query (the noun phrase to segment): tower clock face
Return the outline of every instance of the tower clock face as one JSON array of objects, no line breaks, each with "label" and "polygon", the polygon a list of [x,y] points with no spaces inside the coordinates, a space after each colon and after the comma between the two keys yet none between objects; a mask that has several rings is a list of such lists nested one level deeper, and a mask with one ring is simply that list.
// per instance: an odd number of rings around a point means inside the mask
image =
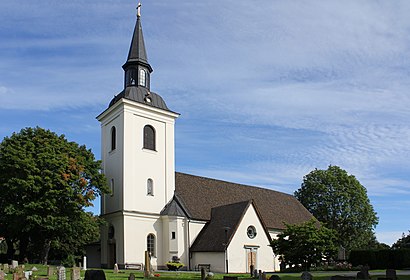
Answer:
[{"label": "tower clock face", "polygon": [[251,227],[250,225],[247,229],[247,236],[251,239],[255,238],[257,233],[256,234],[256,230],[255,227],[251,225]]}]

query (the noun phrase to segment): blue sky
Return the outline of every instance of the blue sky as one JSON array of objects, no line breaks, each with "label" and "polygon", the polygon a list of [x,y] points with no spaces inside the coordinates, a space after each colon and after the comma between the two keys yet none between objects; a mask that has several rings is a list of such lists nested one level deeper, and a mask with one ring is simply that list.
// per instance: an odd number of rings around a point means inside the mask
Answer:
[{"label": "blue sky", "polygon": [[[390,244],[394,242],[410,229],[410,144],[410,1],[259,1],[229,0],[194,1],[144,0],[142,11],[142,22],[149,61],[153,68],[151,88],[165,99],[169,108],[182,114],[176,124],[176,171],[270,188],[292,194],[299,187],[303,177],[315,168],[324,169],[330,164],[339,166],[351,173],[367,188],[369,197],[380,219],[376,230],[378,240]],[[66,135],[68,139],[88,146],[100,159],[100,127],[95,117],[105,109],[113,96],[123,89],[123,65],[126,59],[135,22],[136,2],[121,0],[74,0],[0,1],[0,139],[24,127],[37,125]]]}]

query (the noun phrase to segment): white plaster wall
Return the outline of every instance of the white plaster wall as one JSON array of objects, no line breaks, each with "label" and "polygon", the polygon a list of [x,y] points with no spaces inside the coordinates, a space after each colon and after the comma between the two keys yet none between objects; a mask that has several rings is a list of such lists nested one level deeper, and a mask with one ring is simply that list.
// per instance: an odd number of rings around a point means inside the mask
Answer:
[{"label": "white plaster wall", "polygon": [[196,221],[190,220],[189,223],[189,246],[191,246],[200,232],[203,228],[205,226],[206,222],[202,221]]},{"label": "white plaster wall", "polygon": [[[124,223],[122,214],[117,212],[118,213],[108,215],[104,217],[107,222],[107,226],[102,227],[101,232],[101,264],[106,266],[109,262],[108,247],[109,242],[114,242],[116,245],[116,259],[117,263],[122,264],[124,263]],[[112,240],[108,240],[108,228],[111,224],[114,228],[114,236]]]},{"label": "white plaster wall", "polygon": [[[229,272],[237,272],[235,273],[247,272],[247,251],[244,246],[251,246],[257,249],[257,260],[255,269],[266,271],[274,271],[274,260],[272,248],[269,246],[270,242],[267,236],[252,204],[251,204],[245,214],[236,232],[229,245],[227,250],[229,265]],[[252,239],[249,238],[247,234],[247,228],[252,225],[256,228],[256,237]]]},{"label": "white plaster wall", "polygon": [[191,263],[192,269],[196,267],[199,264],[211,264],[210,269],[212,272],[223,273],[225,272],[225,260],[224,253],[222,252],[193,252],[192,255]]},{"label": "white plaster wall", "polygon": [[[166,114],[159,110],[155,110],[133,103],[125,104],[124,121],[124,144],[125,148],[124,159],[124,208],[125,210],[149,213],[159,213],[167,202],[171,199],[175,188],[174,178],[175,174],[174,161],[174,123],[176,116],[175,114]],[[145,125],[150,125],[155,128],[156,136],[156,151],[143,149],[143,130]],[[153,179],[154,192],[153,196],[147,195],[147,179]]]},{"label": "white plaster wall", "polygon": [[156,270],[157,265],[161,265],[163,244],[162,243],[162,222],[159,216],[138,214],[136,213],[127,213],[124,217],[124,258],[120,264],[131,263],[129,264],[144,263],[144,253],[147,249],[147,238],[148,234],[154,234],[156,238],[156,254],[151,259],[151,263]]},{"label": "white plaster wall", "polygon": [[[110,186],[110,180],[114,178],[114,193],[111,195],[103,195],[101,206],[101,214],[111,213],[122,209],[123,205],[123,187],[122,189],[123,181],[123,154],[124,148],[123,133],[124,129],[123,122],[124,116],[122,113],[123,106],[117,106],[110,111],[110,114],[106,115],[103,119],[100,119],[101,123],[101,146],[102,168],[108,183]],[[114,125],[116,129],[116,149],[111,152],[111,130]]]}]

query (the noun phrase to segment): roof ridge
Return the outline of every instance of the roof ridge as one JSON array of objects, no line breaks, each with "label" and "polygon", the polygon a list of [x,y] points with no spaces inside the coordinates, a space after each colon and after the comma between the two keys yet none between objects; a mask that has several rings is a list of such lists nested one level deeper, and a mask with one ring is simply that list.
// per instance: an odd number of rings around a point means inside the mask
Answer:
[{"label": "roof ridge", "polygon": [[264,187],[249,185],[248,185],[241,183],[237,183],[224,180],[220,179],[218,179],[202,176],[190,174],[182,172],[176,172],[178,171],[174,172],[177,174],[178,173],[184,175],[190,176],[202,179],[225,183],[234,185],[239,186],[248,187],[256,189],[266,190],[281,194],[293,197],[295,197],[291,194],[290,194],[272,189]]}]

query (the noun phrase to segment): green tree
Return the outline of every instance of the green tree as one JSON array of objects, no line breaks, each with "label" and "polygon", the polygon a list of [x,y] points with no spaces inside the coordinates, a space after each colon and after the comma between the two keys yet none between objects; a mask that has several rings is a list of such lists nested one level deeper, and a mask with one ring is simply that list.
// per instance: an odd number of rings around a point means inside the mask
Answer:
[{"label": "green tree", "polygon": [[292,267],[300,267],[308,270],[313,264],[318,265],[325,259],[328,259],[334,256],[337,252],[337,248],[335,244],[336,239],[335,232],[318,223],[318,222],[312,219],[312,220],[299,225],[292,225],[286,224],[286,228],[283,233],[279,234],[276,239],[272,241],[271,245],[275,254],[281,255],[280,259],[283,263]]},{"label": "green tree", "polygon": [[109,192],[105,177],[100,171],[101,162],[95,160],[93,153],[85,147],[73,142],[69,142],[64,135],[60,136],[48,130],[37,128],[26,128],[5,138],[0,144],[0,236],[4,236],[8,242],[9,254],[13,254],[14,245],[18,244],[21,258],[27,257],[27,247],[36,248],[39,256],[43,263],[47,263],[48,255],[51,249],[65,256],[78,252],[85,244],[98,239],[100,219],[85,211],[86,207],[92,206],[92,201],[99,195]]},{"label": "green tree", "polygon": [[368,244],[375,238],[373,229],[378,224],[378,219],[367,195],[366,189],[353,175],[349,175],[346,171],[337,166],[329,166],[327,170],[321,170],[315,169],[304,177],[300,188],[293,194],[315,217],[327,227],[336,231],[339,244],[348,250],[364,248]]},{"label": "green tree", "polygon": [[409,234],[406,235],[403,233],[401,238],[396,241],[392,246],[393,249],[410,249],[410,232],[409,230]]}]

